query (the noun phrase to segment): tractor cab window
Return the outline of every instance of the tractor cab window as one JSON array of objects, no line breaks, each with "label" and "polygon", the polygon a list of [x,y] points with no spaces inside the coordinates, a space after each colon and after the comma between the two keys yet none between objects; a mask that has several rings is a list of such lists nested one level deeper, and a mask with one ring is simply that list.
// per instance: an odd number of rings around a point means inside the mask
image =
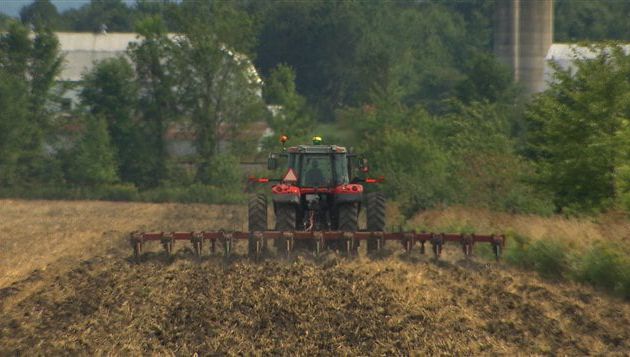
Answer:
[{"label": "tractor cab window", "polygon": [[301,181],[302,185],[308,187],[328,187],[332,185],[332,174],[331,159],[329,155],[321,156],[305,155],[302,160]]},{"label": "tractor cab window", "polygon": [[334,154],[333,157],[334,167],[335,171],[336,185],[348,184],[349,182],[348,162],[347,158],[345,154]]},{"label": "tractor cab window", "polygon": [[347,159],[345,155],[337,154],[330,154],[316,155],[308,154],[302,156],[300,162],[298,171],[299,180],[299,184],[304,187],[330,187],[349,183],[347,168]]}]

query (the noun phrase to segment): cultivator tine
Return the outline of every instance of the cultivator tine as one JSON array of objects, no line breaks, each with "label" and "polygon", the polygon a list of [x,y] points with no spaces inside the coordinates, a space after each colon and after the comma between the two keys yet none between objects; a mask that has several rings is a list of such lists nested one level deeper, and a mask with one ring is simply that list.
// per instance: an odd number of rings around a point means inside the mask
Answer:
[{"label": "cultivator tine", "polygon": [[222,235],[222,239],[224,250],[224,256],[225,258],[229,258],[231,254],[233,241],[233,234],[230,232],[221,231]]},{"label": "cultivator tine", "polygon": [[135,231],[131,233],[130,237],[130,241],[134,251],[134,259],[138,260],[139,259],[141,254],[142,254],[143,242],[143,237],[141,233],[137,231]]},{"label": "cultivator tine", "polygon": [[263,251],[265,240],[264,236],[262,232],[257,231],[251,233],[252,237],[251,237],[255,242],[255,260],[259,260],[263,253]]},{"label": "cultivator tine", "polygon": [[405,232],[407,233],[403,233],[403,242],[405,249],[405,251],[407,254],[411,253],[413,247],[415,243],[415,232]]},{"label": "cultivator tine", "polygon": [[200,257],[202,252],[203,241],[204,237],[203,236],[203,232],[193,232],[191,238],[191,243],[193,244],[193,248],[195,256]]},{"label": "cultivator tine", "polygon": [[293,232],[287,231],[283,231],[281,234],[283,240],[284,240],[285,244],[286,252],[285,250],[286,256],[286,258],[289,259],[294,248],[294,236]]},{"label": "cultivator tine", "polygon": [[168,255],[171,255],[173,250],[174,240],[174,236],[172,232],[168,232],[170,233],[165,233],[162,235],[161,242],[163,247]]},{"label": "cultivator tine", "polygon": [[425,241],[423,240],[422,239],[420,248],[420,252],[423,256],[425,253]]},{"label": "cultivator tine", "polygon": [[322,232],[314,232],[313,236],[315,240],[316,246],[316,256],[318,256],[320,255],[322,250],[325,246],[325,244],[324,237]]},{"label": "cultivator tine", "polygon": [[442,250],[442,249],[444,242],[444,234],[433,234],[431,238],[432,250],[433,250],[434,256],[436,259],[440,257]]},{"label": "cultivator tine", "polygon": [[471,258],[474,242],[474,234],[462,234],[461,239],[461,243],[463,252],[467,260]]},{"label": "cultivator tine", "polygon": [[384,239],[384,235],[383,232],[373,232],[372,235],[373,236],[376,238],[376,250],[377,252],[381,252],[384,248],[384,243],[385,243]]},{"label": "cultivator tine", "polygon": [[355,237],[353,232],[343,232],[342,235],[344,242],[345,240],[346,252],[347,256],[351,256],[355,254],[354,253],[356,245]]},{"label": "cultivator tine", "polygon": [[210,250],[213,255],[216,254],[216,239],[211,239],[211,241]]},{"label": "cultivator tine", "polygon": [[492,242],[491,242],[496,261],[500,261],[499,260],[502,253],[502,248],[504,247],[505,241],[505,237],[503,236],[498,236],[493,234],[492,237]]}]

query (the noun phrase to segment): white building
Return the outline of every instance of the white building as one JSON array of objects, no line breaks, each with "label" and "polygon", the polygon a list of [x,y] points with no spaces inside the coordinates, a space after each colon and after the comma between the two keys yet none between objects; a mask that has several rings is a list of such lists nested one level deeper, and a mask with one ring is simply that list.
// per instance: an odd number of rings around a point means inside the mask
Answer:
[{"label": "white building", "polygon": [[[56,32],[64,59],[61,72],[57,80],[70,85],[70,89],[64,93],[65,102],[64,109],[70,109],[78,104],[81,87],[82,75],[90,71],[98,61],[119,57],[127,57],[127,49],[130,44],[142,42],[142,37],[135,33],[116,33]],[[178,157],[193,155],[195,151],[194,144],[195,134],[184,125],[178,124],[168,129],[165,134],[168,141],[168,150],[171,155]],[[262,84],[262,80],[253,65],[246,56],[231,51],[223,47],[225,52],[239,62],[248,61],[247,73],[252,83]],[[253,123],[246,131],[256,138],[271,135],[270,129],[265,121]],[[230,141],[222,131],[220,141]],[[180,35],[174,34],[169,34],[170,39],[175,39]],[[262,93],[258,90],[257,95],[262,98]]]},{"label": "white building", "polygon": [[[577,67],[572,63],[577,59],[592,59],[597,56],[597,52],[586,46],[582,46],[574,44],[569,44],[557,43],[551,45],[545,58],[544,79],[544,90],[549,87],[549,83],[553,81],[554,69],[551,63],[553,62],[560,66],[560,68],[575,71]],[[630,54],[630,44],[622,46],[626,54]]]}]

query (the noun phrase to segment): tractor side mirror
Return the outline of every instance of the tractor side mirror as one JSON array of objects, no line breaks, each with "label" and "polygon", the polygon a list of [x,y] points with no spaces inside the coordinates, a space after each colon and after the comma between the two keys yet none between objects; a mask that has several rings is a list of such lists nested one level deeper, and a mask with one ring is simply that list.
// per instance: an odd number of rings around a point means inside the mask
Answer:
[{"label": "tractor side mirror", "polygon": [[366,158],[362,158],[359,167],[360,171],[364,173],[368,173],[369,171],[368,161]]},{"label": "tractor side mirror", "polygon": [[277,159],[274,155],[270,155],[268,159],[267,166],[268,169],[271,170],[275,170],[277,167],[277,163],[278,165]]}]

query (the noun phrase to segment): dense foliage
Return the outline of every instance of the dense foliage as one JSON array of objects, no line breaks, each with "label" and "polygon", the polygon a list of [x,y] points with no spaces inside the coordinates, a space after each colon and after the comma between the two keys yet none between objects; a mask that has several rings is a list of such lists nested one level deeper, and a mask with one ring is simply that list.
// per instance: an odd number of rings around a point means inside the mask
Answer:
[{"label": "dense foliage", "polygon": [[[0,16],[0,81],[0,184],[19,191],[25,187],[51,186],[97,192],[125,198],[156,197],[160,200],[218,196],[221,190],[238,191],[243,176],[237,161],[256,159],[257,147],[268,149],[275,145],[273,137],[262,140],[248,129],[253,121],[265,121],[275,133],[288,133],[296,142],[307,139],[321,123],[327,123],[335,139],[369,157],[374,174],[386,176],[385,192],[401,202],[406,214],[441,205],[462,204],[516,212],[585,212],[630,206],[629,107],[630,79],[629,55],[615,46],[601,47],[595,59],[577,58],[577,74],[557,67],[554,85],[531,101],[522,96],[510,73],[491,55],[494,0],[358,2],[348,1],[268,2],[246,1],[138,1],[133,7],[120,0],[93,1],[79,8],[59,13],[50,0],[37,0],[20,11],[21,24]],[[80,107],[68,113],[58,105],[67,84],[54,82],[63,60],[52,30],[79,31],[134,31],[142,35],[141,41],[130,46],[126,56],[95,63],[78,87]],[[627,2],[575,2],[556,0],[556,40],[628,39]],[[194,154],[176,158],[168,153],[173,128],[193,133]],[[29,38],[28,26],[36,32]]]},{"label": "dense foliage", "polygon": [[593,58],[586,58],[587,54],[575,53],[575,70],[556,68],[555,79],[549,90],[537,96],[530,105],[526,115],[530,126],[528,154],[539,164],[538,183],[541,189],[547,190],[552,194],[555,205],[561,209],[585,210],[606,208],[619,201],[628,202],[628,192],[630,156],[630,56],[619,46],[608,45],[591,48],[597,55]]}]

